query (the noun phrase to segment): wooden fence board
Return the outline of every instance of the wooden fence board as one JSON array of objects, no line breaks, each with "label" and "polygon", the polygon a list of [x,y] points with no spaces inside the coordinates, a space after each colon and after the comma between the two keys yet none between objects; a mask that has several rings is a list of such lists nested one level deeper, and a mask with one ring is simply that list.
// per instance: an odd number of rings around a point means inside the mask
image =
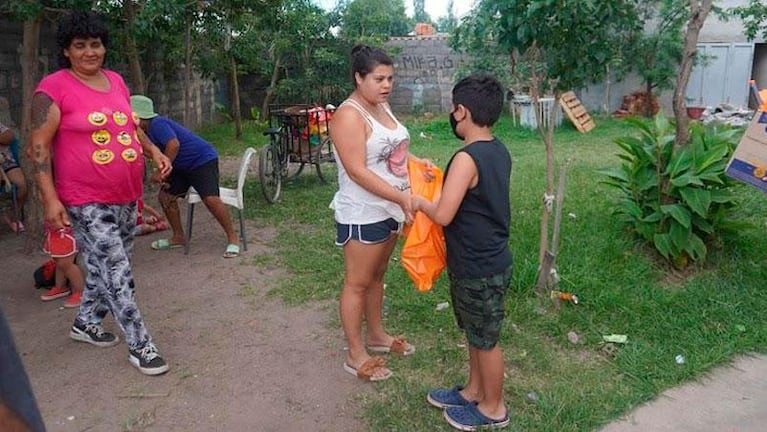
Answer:
[{"label": "wooden fence board", "polygon": [[581,133],[585,133],[590,131],[596,126],[593,120],[590,116],[587,111],[573,91],[569,91],[563,94],[562,94],[559,100],[560,105],[567,115],[570,120]]}]

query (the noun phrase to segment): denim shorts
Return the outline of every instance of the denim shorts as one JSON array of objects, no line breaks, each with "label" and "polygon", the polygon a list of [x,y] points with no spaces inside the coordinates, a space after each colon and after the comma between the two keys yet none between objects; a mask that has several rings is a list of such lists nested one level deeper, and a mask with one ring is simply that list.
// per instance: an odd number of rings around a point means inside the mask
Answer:
[{"label": "denim shorts", "polygon": [[485,278],[457,278],[449,273],[451,298],[457,325],[465,332],[469,346],[482,350],[491,350],[498,342],[503,320],[505,316],[505,297],[511,281],[513,266],[509,266],[504,272]]},{"label": "denim shorts", "polygon": [[401,232],[404,224],[392,218],[390,218],[383,221],[369,224],[344,224],[336,223],[337,232],[336,243],[337,246],[343,246],[350,240],[356,240],[364,244],[376,244],[384,242],[389,239],[392,234],[397,234]]}]

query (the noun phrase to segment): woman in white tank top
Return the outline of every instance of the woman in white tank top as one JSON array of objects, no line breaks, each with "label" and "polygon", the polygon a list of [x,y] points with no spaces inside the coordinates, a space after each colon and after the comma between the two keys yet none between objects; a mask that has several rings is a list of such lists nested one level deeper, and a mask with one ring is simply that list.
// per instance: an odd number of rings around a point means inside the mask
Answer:
[{"label": "woman in white tank top", "polygon": [[[383,358],[371,356],[369,352],[412,354],[416,348],[401,337],[394,337],[385,330],[382,323],[383,279],[403,223],[410,222],[413,217],[410,201],[410,188],[407,170],[409,139],[407,129],[394,117],[387,102],[392,90],[393,63],[390,57],[380,49],[357,45],[352,50],[352,70],[355,89],[336,111],[329,128],[337,156],[339,189],[330,206],[334,209],[337,229],[337,244],[343,246],[345,276],[340,301],[340,315],[348,346],[344,369],[359,378],[374,381],[386,379],[392,375]],[[368,333],[363,337],[362,324],[365,320]]]}]

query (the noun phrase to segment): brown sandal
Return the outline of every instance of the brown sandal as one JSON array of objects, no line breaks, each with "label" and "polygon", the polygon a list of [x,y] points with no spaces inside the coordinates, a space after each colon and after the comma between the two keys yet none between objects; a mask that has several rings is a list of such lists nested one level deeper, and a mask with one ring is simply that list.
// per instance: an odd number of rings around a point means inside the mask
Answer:
[{"label": "brown sandal", "polygon": [[[367,360],[356,369],[346,362],[343,365],[344,370],[349,373],[364,381],[380,381],[388,379],[394,374],[386,368],[386,360],[379,356],[374,356]],[[381,370],[385,370],[388,372],[381,376],[375,376],[375,373]]]},{"label": "brown sandal", "polygon": [[372,352],[381,353],[392,353],[401,354],[405,356],[412,355],[415,351],[415,346],[408,343],[406,339],[402,335],[394,338],[390,346],[380,346],[372,345],[368,346],[368,350]]}]

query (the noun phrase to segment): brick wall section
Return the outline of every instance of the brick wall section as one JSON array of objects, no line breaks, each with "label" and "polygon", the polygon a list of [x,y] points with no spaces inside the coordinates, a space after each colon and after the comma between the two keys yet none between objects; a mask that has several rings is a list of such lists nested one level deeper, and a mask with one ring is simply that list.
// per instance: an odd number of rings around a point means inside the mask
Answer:
[{"label": "brick wall section", "polygon": [[436,35],[432,36],[421,36],[393,38],[387,45],[387,49],[394,61],[395,65],[394,89],[389,101],[395,112],[409,113],[417,111],[438,113],[449,112],[451,108],[451,93],[457,68],[466,61],[463,57],[453,52],[448,45],[446,35]]}]

